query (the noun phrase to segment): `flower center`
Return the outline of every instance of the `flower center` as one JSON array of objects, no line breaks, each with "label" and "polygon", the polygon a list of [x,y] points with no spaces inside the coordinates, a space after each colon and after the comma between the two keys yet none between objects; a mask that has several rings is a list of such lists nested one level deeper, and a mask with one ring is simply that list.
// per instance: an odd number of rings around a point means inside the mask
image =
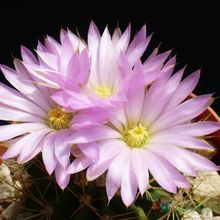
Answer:
[{"label": "flower center", "polygon": [[128,144],[127,145],[131,147],[132,148],[139,148],[145,145],[147,142],[149,135],[146,128],[141,124],[137,124],[139,125],[131,126],[133,127],[127,129],[123,136],[124,141]]},{"label": "flower center", "polygon": [[74,115],[74,113],[69,113],[63,112],[60,106],[56,106],[48,112],[48,123],[49,127],[55,130],[60,130],[71,127],[70,126],[70,123]]},{"label": "flower center", "polygon": [[112,92],[110,88],[108,86],[104,85],[100,86],[96,86],[94,89],[96,95],[100,97],[105,99],[111,96],[112,96]]}]

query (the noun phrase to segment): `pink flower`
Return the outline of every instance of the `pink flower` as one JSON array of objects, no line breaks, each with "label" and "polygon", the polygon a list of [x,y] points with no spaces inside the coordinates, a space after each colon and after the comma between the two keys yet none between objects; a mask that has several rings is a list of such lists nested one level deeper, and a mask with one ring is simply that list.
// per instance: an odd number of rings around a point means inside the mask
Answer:
[{"label": "pink flower", "polygon": [[127,93],[128,101],[120,108],[112,112],[109,121],[106,125],[95,125],[79,131],[69,137],[67,141],[68,143],[86,144],[85,149],[88,149],[88,143],[91,143],[90,152],[93,147],[98,150],[99,157],[96,161],[92,160],[92,156],[85,155],[84,152],[71,164],[68,170],[69,173],[75,173],[88,167],[87,172],[87,179],[91,181],[95,179],[107,171],[106,182],[107,197],[110,201],[120,187],[122,200],[126,206],[131,205],[137,194],[138,188],[142,196],[144,194],[149,183],[150,173],[160,186],[169,192],[176,193],[177,187],[184,188],[191,186],[180,172],[195,177],[197,170],[206,171],[218,170],[218,167],[208,160],[192,151],[191,149],[210,149],[214,148],[204,139],[204,136],[213,132],[220,128],[220,123],[216,122],[206,121],[193,122],[193,119],[199,115],[209,106],[212,101],[211,95],[203,95],[193,98],[187,99],[197,84],[199,79],[199,72],[193,73],[181,81],[184,70],[181,70],[171,77],[169,71],[166,72],[149,87],[145,87],[145,75],[141,73],[130,83]]},{"label": "pink flower", "polygon": [[[33,159],[38,153],[42,152],[42,156],[47,172],[51,175],[55,170],[56,181],[63,190],[66,187],[70,179],[70,175],[66,173],[66,170],[70,164],[69,157],[71,153],[71,145],[65,144],[65,140],[69,137],[69,135],[74,133],[70,126],[72,126],[77,130],[88,122],[88,118],[92,118],[87,113],[65,112],[52,100],[50,96],[53,91],[45,87],[39,86],[36,83],[36,78],[30,74],[24,66],[18,59],[14,62],[16,70],[10,68],[2,65],[1,69],[5,77],[15,89],[9,87],[0,83],[0,120],[11,122],[12,121],[16,123],[0,126],[0,141],[16,140],[9,148],[2,157],[2,159],[6,159],[16,157],[19,163],[24,163]],[[90,124],[95,123],[95,116],[89,122]],[[96,120],[100,122],[102,118],[100,114],[98,119]]]},{"label": "pink flower", "polygon": [[[88,46],[79,38],[68,30],[67,32],[61,31],[60,44],[49,36],[45,40],[45,46],[39,43],[37,51],[38,59],[36,59],[32,53],[25,48],[22,48],[22,57],[25,65],[33,75],[37,77],[42,84],[59,90],[52,97],[59,105],[65,107],[66,110],[77,110],[94,107],[119,107],[127,98],[125,94],[128,87],[131,75],[126,73],[128,73],[127,69],[131,70],[141,57],[148,45],[151,37],[146,37],[146,29],[145,25],[135,36],[134,39],[130,42],[131,29],[130,24],[122,34],[120,29],[116,28],[112,37],[106,27],[102,35],[92,21],[88,33]],[[161,73],[160,71],[170,52],[166,52],[157,56],[157,50],[155,50],[143,65],[142,70],[146,74],[148,83],[150,83],[158,77]]]}]

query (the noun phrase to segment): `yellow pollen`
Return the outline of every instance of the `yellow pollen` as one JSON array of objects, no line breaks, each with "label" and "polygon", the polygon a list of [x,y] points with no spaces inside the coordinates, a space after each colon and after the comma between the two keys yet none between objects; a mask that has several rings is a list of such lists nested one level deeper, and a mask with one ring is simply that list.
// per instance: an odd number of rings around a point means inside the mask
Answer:
[{"label": "yellow pollen", "polygon": [[63,112],[60,106],[56,106],[48,112],[48,123],[49,127],[55,130],[60,130],[71,127],[70,126],[70,123],[74,115],[73,113],[69,113]]},{"label": "yellow pollen", "polygon": [[105,99],[113,95],[111,90],[108,86],[104,85],[102,86],[96,86],[94,89],[95,92],[97,96],[98,96]]},{"label": "yellow pollen", "polygon": [[140,148],[146,144],[148,139],[149,135],[146,128],[141,124],[137,124],[139,125],[131,126],[133,127],[127,129],[123,136],[124,141],[128,144],[127,145],[131,147],[132,148]]}]

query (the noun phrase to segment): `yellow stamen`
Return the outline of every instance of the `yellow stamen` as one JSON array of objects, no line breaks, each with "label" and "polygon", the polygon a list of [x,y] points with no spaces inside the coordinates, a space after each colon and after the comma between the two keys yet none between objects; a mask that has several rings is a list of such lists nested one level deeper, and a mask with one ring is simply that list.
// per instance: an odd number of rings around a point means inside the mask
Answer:
[{"label": "yellow stamen", "polygon": [[70,126],[70,123],[74,115],[73,113],[69,113],[63,112],[60,106],[56,106],[48,112],[48,123],[49,127],[55,130],[60,130],[71,127]]},{"label": "yellow stamen", "polygon": [[96,86],[94,89],[95,92],[97,96],[98,96],[105,99],[113,95],[111,90],[108,86],[104,85],[100,86]]},{"label": "yellow stamen", "polygon": [[146,144],[148,139],[149,135],[146,128],[142,124],[138,124],[138,125],[133,126],[127,129],[123,136],[124,141],[128,144],[127,145],[131,147],[132,148],[140,148]]}]

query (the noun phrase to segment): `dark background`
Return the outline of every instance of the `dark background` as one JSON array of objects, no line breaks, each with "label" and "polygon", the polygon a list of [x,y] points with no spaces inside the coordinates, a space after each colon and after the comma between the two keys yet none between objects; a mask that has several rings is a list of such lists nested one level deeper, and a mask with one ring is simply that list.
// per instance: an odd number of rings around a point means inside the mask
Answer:
[{"label": "dark background", "polygon": [[[220,8],[217,1],[180,1],[145,1],[143,2],[133,1],[129,3],[128,1],[123,2],[118,0],[117,2],[109,1],[96,2],[92,1],[88,2],[81,0],[73,1],[27,1],[23,0],[13,1],[0,1],[0,62],[12,66],[12,55],[18,57],[21,44],[31,49],[35,48],[38,40],[42,40],[46,34],[50,35],[58,39],[60,27],[69,28],[75,32],[77,27],[78,32],[85,38],[90,21],[93,19],[102,32],[107,23],[110,30],[112,31],[118,22],[123,31],[130,21],[132,25],[133,34],[146,23],[148,29],[148,33],[154,33],[152,42],[145,56],[156,46],[161,43],[160,50],[162,52],[173,48],[173,54],[177,54],[178,67],[188,66],[186,70],[186,74],[201,68],[202,74],[200,82],[196,90],[196,94],[215,93],[215,97],[220,96],[219,80],[220,36],[219,32],[220,26]],[[220,100],[217,99],[213,105],[216,110],[220,113]]]}]

